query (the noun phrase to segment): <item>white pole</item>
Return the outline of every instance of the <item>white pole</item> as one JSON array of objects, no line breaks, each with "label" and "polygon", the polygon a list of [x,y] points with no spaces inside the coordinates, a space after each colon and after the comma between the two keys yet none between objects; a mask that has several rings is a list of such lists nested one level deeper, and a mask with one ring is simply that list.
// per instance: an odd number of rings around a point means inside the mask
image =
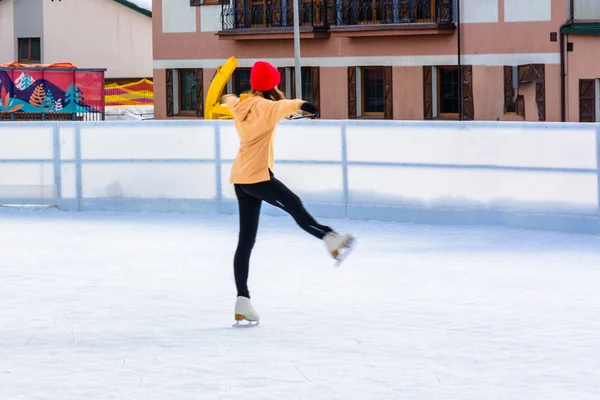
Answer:
[{"label": "white pole", "polygon": [[301,98],[302,96],[301,74],[300,55],[300,44],[299,21],[299,0],[294,0],[293,6],[294,28],[294,46],[295,68],[295,84],[296,94],[295,98]]}]

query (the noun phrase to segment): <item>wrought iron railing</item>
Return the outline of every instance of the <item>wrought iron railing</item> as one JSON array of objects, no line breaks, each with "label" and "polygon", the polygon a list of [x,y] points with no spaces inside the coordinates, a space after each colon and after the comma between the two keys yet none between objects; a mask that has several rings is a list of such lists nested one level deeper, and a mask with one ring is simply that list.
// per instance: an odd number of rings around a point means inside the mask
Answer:
[{"label": "wrought iron railing", "polygon": [[370,24],[394,24],[417,23],[448,23],[452,22],[452,0],[355,0],[353,1],[337,1],[335,8],[336,12],[335,19],[337,26],[359,25]]},{"label": "wrought iron railing", "polygon": [[[232,0],[229,4],[222,4],[221,18],[222,22],[223,30],[249,28],[293,27],[293,5],[292,1],[272,1],[264,0],[260,1],[252,0]],[[324,28],[328,25],[325,18],[327,6],[328,2],[334,0],[309,0],[311,1],[300,0],[299,19],[301,26],[323,27]]]},{"label": "wrought iron railing", "polygon": [[[350,26],[374,24],[438,23],[453,23],[453,0],[299,0],[300,8],[299,20],[301,26],[309,26],[326,28],[330,26]],[[293,0],[223,0],[221,16],[223,30],[250,28],[293,27]]]}]

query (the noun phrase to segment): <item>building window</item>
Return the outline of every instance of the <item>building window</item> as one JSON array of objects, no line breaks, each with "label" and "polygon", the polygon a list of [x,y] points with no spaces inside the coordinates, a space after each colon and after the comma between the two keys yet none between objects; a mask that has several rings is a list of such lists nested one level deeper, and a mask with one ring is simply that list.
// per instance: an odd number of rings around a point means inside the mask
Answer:
[{"label": "building window", "polygon": [[[313,94],[313,84],[312,80],[313,76],[312,69],[311,67],[301,67],[301,86],[302,94],[299,98],[314,104],[315,100]],[[297,98],[296,94],[295,73],[295,68],[288,68],[290,76],[290,87],[285,91],[291,94],[287,97],[292,99]]]},{"label": "building window", "polygon": [[361,102],[361,115],[366,116],[377,116],[383,117],[385,105],[384,84],[384,67],[363,67],[361,70],[361,94],[360,98]]},{"label": "building window", "polygon": [[393,80],[392,67],[388,66],[380,66],[358,67],[350,66],[348,70],[348,118],[369,117],[376,118],[393,119]]},{"label": "building window", "polygon": [[195,114],[198,109],[198,105],[196,91],[196,71],[193,69],[180,69],[178,72],[178,92],[179,114]]},{"label": "building window", "polygon": [[204,113],[203,78],[203,68],[189,69],[167,69],[165,78],[166,92],[166,113],[169,118],[177,115],[202,117]]},{"label": "building window", "polygon": [[227,93],[231,93],[240,96],[240,94],[251,91],[250,76],[251,68],[236,68],[229,81],[227,85]]},{"label": "building window", "polygon": [[[459,119],[459,111],[462,111],[462,120],[474,120],[473,75],[471,65],[462,65],[462,83],[459,78],[459,69],[455,66],[423,66],[423,95],[424,117],[426,120],[435,119]],[[462,108],[461,105],[461,84],[463,89],[462,98]]]},{"label": "building window", "polygon": [[41,63],[41,45],[40,38],[18,38],[18,62],[25,63]]},{"label": "building window", "polygon": [[460,97],[459,76],[459,72],[458,67],[437,67],[437,105],[438,115],[443,118],[445,117],[458,118]]},{"label": "building window", "polygon": [[281,75],[281,80],[278,88],[283,91],[288,99],[300,98],[313,104],[320,109],[320,71],[319,67],[301,67],[301,96],[296,96],[295,67],[280,67],[279,71]]}]

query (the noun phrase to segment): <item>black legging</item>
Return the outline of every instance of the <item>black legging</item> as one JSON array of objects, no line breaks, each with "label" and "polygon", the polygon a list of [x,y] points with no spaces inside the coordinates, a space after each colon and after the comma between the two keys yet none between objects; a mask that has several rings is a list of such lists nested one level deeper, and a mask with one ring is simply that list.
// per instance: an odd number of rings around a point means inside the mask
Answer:
[{"label": "black legging", "polygon": [[249,260],[256,238],[262,200],[283,210],[290,214],[301,228],[318,239],[322,239],[327,233],[333,231],[330,227],[319,224],[305,209],[299,197],[273,176],[270,171],[271,180],[254,184],[235,184],[234,186],[239,208],[239,221],[240,225],[238,243],[234,259],[234,273],[238,296],[250,297],[247,285],[249,270]]}]

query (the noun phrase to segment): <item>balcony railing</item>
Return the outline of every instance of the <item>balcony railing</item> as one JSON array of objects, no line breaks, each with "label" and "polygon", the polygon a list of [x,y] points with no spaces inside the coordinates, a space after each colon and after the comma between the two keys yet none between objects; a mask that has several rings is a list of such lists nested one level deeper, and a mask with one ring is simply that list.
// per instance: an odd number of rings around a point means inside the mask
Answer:
[{"label": "balcony railing", "polygon": [[[452,0],[299,0],[300,7],[299,12],[300,25],[327,29],[331,26],[350,26],[376,24],[403,24],[426,23],[448,24],[453,22]],[[224,0],[222,4],[221,18],[223,30],[254,28],[293,27],[293,0]]]},{"label": "balcony railing", "polygon": [[[293,5],[292,1],[267,1],[245,0],[233,0],[228,4],[222,4],[222,10],[221,15],[223,30],[251,28],[293,27]],[[306,1],[300,0],[299,19],[301,26],[326,27],[325,12],[328,0],[323,1],[317,0]]]}]

